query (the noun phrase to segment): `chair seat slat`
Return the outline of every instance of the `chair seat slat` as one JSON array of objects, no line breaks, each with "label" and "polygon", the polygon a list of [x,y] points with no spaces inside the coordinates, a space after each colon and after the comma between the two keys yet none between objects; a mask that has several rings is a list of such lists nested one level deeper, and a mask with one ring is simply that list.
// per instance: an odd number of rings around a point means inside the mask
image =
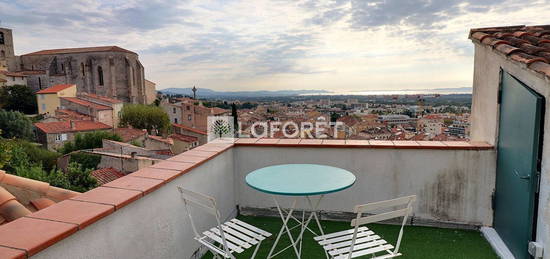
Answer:
[{"label": "chair seat slat", "polygon": [[[223,244],[223,242],[220,236],[217,235],[212,232],[208,231],[204,231],[203,234],[208,237],[217,242],[220,244]],[[243,249],[239,247],[227,240],[226,241],[227,245],[230,250],[235,252],[240,253],[244,251]]]},{"label": "chair seat slat", "polygon": [[[372,248],[367,249],[354,252],[352,252],[352,254],[351,258],[353,258],[357,257],[371,254],[383,251],[388,250],[393,248],[393,246],[388,244],[389,245],[383,245]],[[349,254],[344,254],[333,258],[338,259],[344,259],[348,258]]]},{"label": "chair seat slat", "polygon": [[222,227],[224,231],[224,232],[229,233],[248,243],[254,245],[258,243],[258,240],[255,239],[244,234],[233,229],[229,227],[224,225]]},{"label": "chair seat slat", "polygon": [[[250,248],[252,246],[247,242],[242,240],[232,235],[226,231],[224,229],[224,234],[227,241],[230,241],[235,244],[246,249],[246,248]],[[209,230],[219,236],[221,236],[219,229],[216,227],[213,228]]]},{"label": "chair seat slat", "polygon": [[234,218],[235,219],[230,220],[230,221],[248,229],[260,234],[266,237],[267,237],[271,236],[271,233],[267,232],[249,224]]},{"label": "chair seat slat", "polygon": [[[328,250],[332,250],[348,246],[352,245],[351,244],[351,238],[350,240],[343,242],[342,242],[331,244],[324,246],[324,249],[328,251]],[[380,236],[376,235],[365,236],[367,237],[358,238],[356,239],[356,243],[354,244],[359,244],[376,240],[380,239]]]},{"label": "chair seat slat", "polygon": [[[331,239],[327,239],[319,241],[320,246],[321,245],[323,245],[340,242],[348,240],[351,240],[353,236],[353,234],[351,234],[349,235],[336,237]],[[375,233],[371,231],[363,231],[365,232],[361,232],[357,233],[357,237],[363,237],[367,236],[372,235]]]},{"label": "chair seat slat", "polygon": [[[350,230],[346,230],[332,233],[320,236],[314,237],[314,240],[319,241],[319,240],[328,239],[335,237],[341,236],[349,234],[353,234],[354,230],[355,229],[348,229]],[[358,233],[359,232],[367,231],[369,229],[366,227],[359,227],[358,229]]]},{"label": "chair seat slat", "polygon": [[262,235],[255,233],[234,223],[229,221],[223,224],[223,225],[227,226],[233,229],[245,234],[258,240],[262,240],[265,239]]},{"label": "chair seat slat", "polygon": [[[378,239],[380,240],[376,240],[360,244],[355,244],[353,247],[353,251],[356,251],[368,248],[383,245],[388,243],[382,239]],[[350,245],[346,247],[329,251],[329,253],[333,256],[350,252]]]}]

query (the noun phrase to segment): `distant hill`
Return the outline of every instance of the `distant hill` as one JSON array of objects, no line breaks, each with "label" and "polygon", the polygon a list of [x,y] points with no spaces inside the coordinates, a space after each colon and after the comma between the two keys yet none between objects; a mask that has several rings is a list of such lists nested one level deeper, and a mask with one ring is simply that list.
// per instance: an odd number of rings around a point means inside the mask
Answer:
[{"label": "distant hill", "polygon": [[[315,94],[330,93],[329,91],[321,90],[289,90],[267,91],[217,91],[210,89],[202,88],[197,89],[197,97],[257,97],[270,97],[291,96],[307,94]],[[192,88],[166,88],[158,91],[167,94],[177,94],[191,96],[193,95]]]}]

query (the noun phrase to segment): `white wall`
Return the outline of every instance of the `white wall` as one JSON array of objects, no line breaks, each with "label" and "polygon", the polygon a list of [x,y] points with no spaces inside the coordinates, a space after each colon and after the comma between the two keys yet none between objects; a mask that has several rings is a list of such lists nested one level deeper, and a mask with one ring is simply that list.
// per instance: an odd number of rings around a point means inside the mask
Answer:
[{"label": "white wall", "polygon": [[[546,250],[550,249],[550,143],[550,113],[548,109],[550,106],[550,80],[539,74],[529,69],[523,64],[516,62],[510,61],[504,56],[495,52],[489,47],[475,44],[474,91],[471,120],[472,125],[471,130],[471,138],[475,141],[486,141],[490,143],[495,143],[498,136],[498,108],[497,100],[499,81],[499,71],[501,67],[506,71],[546,98],[546,109],[544,127],[542,163],[541,177],[539,199],[539,206],[536,235],[539,242],[543,243]],[[550,253],[545,253],[544,258],[550,258]]]},{"label": "white wall", "polygon": [[[195,240],[176,186],[181,186],[210,195],[216,198],[222,217],[234,216],[236,212],[236,205],[233,185],[234,179],[232,170],[233,166],[233,150],[228,150],[218,156],[147,195],[123,208],[37,254],[32,258],[63,259],[86,258],[141,258],[145,259],[156,258],[190,258],[199,246]],[[196,222],[204,228],[215,226],[215,219],[205,214],[194,214]]]},{"label": "white wall", "polygon": [[350,189],[327,195],[321,206],[321,210],[351,212],[354,205],[380,200],[384,200],[406,195],[417,194],[418,198],[414,211],[416,217],[421,220],[460,223],[470,225],[492,225],[491,195],[495,185],[495,152],[491,150],[438,150],[416,149],[379,149],[357,148],[298,148],[242,146],[235,148],[235,164],[237,200],[240,207],[267,208],[275,206],[271,196],[252,189],[244,181],[245,175],[256,169],[271,165],[287,163],[311,163],[328,165],[346,169],[356,174],[357,182]]}]

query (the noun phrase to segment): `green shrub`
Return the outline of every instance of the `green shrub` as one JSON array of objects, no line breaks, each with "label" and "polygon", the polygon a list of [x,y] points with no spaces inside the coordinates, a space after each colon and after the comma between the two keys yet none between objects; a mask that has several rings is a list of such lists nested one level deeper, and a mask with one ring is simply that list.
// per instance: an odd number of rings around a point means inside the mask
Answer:
[{"label": "green shrub", "polygon": [[97,155],[80,152],[78,153],[74,153],[70,155],[70,162],[75,162],[81,164],[83,168],[95,170],[100,162],[101,160],[101,156]]},{"label": "green shrub", "polygon": [[168,116],[162,108],[156,106],[137,104],[125,104],[121,112],[120,123],[120,127],[128,127],[130,124],[133,128],[140,129],[146,129],[150,134],[153,130],[157,130],[161,132],[169,132],[171,128],[171,124]]},{"label": "green shrub", "polygon": [[74,151],[87,149],[100,148],[102,147],[102,140],[107,139],[117,141],[122,141],[121,137],[115,133],[106,131],[94,131],[96,132],[91,132],[83,134],[76,134],[74,141],[70,141],[65,143],[63,147],[59,150],[62,154],[66,154]]},{"label": "green shrub", "polygon": [[16,111],[8,111],[0,108],[0,124],[1,136],[4,138],[14,138],[30,140],[34,140],[33,125],[31,120],[21,113]]}]

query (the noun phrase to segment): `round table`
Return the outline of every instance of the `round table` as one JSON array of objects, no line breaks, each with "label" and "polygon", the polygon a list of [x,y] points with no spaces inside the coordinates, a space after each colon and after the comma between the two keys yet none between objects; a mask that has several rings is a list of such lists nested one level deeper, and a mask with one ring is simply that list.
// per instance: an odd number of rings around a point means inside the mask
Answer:
[{"label": "round table", "polygon": [[[329,166],[313,164],[284,164],[266,167],[250,172],[245,179],[247,185],[257,190],[265,193],[272,194],[279,213],[283,222],[283,225],[268,256],[268,259],[277,255],[288,248],[293,247],[298,258],[300,258],[301,252],[303,234],[306,229],[317,236],[315,232],[308,227],[310,220],[315,219],[321,235],[324,235],[317,213],[317,209],[321,201],[325,194],[336,192],[349,188],[355,183],[356,177],[349,171],[339,168]],[[295,209],[298,197],[305,197],[311,211],[309,217],[305,220],[305,211],[302,212],[302,220],[295,218],[292,214]],[[291,207],[288,210],[282,209],[274,195],[294,196]],[[286,231],[292,244],[274,254],[274,250],[280,238]],[[287,223],[291,219],[297,221],[301,227],[300,235],[294,240]],[[319,196],[318,201],[312,202],[311,196]]]}]

